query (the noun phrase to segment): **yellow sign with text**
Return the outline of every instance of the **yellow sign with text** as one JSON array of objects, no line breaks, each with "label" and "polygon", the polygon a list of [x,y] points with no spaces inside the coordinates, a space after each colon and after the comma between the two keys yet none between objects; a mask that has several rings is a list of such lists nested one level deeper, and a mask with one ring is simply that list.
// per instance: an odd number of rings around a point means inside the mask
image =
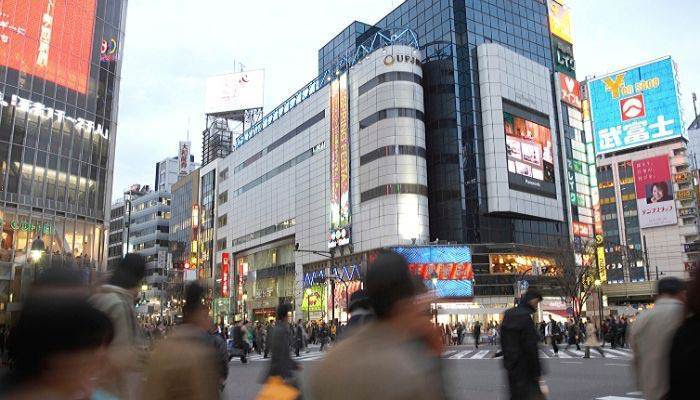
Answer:
[{"label": "yellow sign with text", "polygon": [[552,34],[569,43],[573,44],[571,28],[571,19],[570,10],[568,7],[564,6],[562,1],[548,0],[548,10],[550,30],[551,34]]},{"label": "yellow sign with text", "polygon": [[599,279],[603,282],[607,282],[606,264],[605,257],[604,247],[598,247],[597,250],[597,257],[598,267]]}]

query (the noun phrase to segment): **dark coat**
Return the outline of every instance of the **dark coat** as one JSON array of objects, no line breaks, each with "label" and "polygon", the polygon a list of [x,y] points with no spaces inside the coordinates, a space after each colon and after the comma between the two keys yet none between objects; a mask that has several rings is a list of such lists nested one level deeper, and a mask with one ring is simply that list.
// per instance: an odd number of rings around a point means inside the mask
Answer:
[{"label": "dark coat", "polygon": [[538,355],[538,347],[539,337],[531,316],[534,311],[527,303],[521,302],[520,306],[506,310],[501,328],[501,340],[504,366],[507,372],[511,394],[511,399],[538,399],[542,397],[539,387],[538,380],[543,374]]},{"label": "dark coat", "polygon": [[293,377],[293,370],[298,369],[298,363],[292,360],[290,353],[290,345],[291,341],[289,324],[286,322],[278,322],[273,330],[270,343],[271,347],[271,356],[270,369],[265,377],[275,376],[279,376],[285,379]]},{"label": "dark coat", "polygon": [[694,315],[693,317],[686,319],[676,332],[672,344],[670,355],[670,374],[668,400],[684,399],[693,398],[692,393],[697,393],[696,379],[700,376],[700,338],[700,315]]}]

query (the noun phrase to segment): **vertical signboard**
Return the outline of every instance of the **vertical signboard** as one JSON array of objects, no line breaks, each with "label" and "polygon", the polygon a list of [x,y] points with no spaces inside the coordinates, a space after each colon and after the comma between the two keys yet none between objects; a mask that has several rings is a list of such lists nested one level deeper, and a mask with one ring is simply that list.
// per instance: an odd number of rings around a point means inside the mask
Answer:
[{"label": "vertical signboard", "polygon": [[571,19],[570,10],[568,7],[564,6],[562,1],[548,0],[548,15],[551,34],[569,43],[573,43],[571,28]]},{"label": "vertical signboard", "polygon": [[178,158],[178,166],[179,176],[186,176],[189,172],[190,152],[191,146],[191,142],[187,141],[179,141]]},{"label": "vertical signboard", "polygon": [[222,280],[221,287],[221,291],[222,297],[229,297],[230,273],[230,256],[228,252],[222,253],[221,274]]},{"label": "vertical signboard", "polygon": [[331,176],[330,232],[328,244],[329,248],[350,244],[350,190],[349,119],[349,103],[347,83],[347,74],[343,74],[331,83],[330,92],[330,135],[331,139],[330,152]]},{"label": "vertical signboard", "polygon": [[675,66],[671,58],[666,58],[589,81],[588,88],[590,99],[596,154],[602,154],[632,148],[683,136],[685,135],[680,106],[677,77]]},{"label": "vertical signboard", "polygon": [[639,223],[641,228],[645,228],[676,224],[677,222],[677,216],[669,164],[668,156],[664,155],[660,156],[634,161],[633,165],[635,186],[637,197],[637,205],[639,213]]}]

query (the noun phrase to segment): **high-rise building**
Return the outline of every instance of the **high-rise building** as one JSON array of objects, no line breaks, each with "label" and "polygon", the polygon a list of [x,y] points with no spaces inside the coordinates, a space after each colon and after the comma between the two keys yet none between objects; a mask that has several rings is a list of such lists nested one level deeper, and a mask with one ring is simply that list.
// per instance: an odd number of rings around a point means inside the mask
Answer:
[{"label": "high-rise building", "polygon": [[66,259],[84,269],[86,278],[106,265],[105,236],[109,215],[117,119],[117,106],[124,38],[124,21],[128,1],[122,0],[72,0],[59,2],[47,0],[15,0],[1,2],[0,9],[5,23],[0,28],[0,223],[3,240],[0,245],[0,309],[15,311],[24,289],[31,283],[35,270],[49,265],[54,258]]}]

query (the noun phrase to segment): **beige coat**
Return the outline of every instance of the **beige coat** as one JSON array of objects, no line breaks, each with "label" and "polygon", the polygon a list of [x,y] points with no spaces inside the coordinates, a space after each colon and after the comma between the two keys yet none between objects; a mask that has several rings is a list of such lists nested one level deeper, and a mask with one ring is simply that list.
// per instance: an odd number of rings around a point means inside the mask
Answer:
[{"label": "beige coat", "polygon": [[438,400],[443,398],[442,389],[442,381],[439,371],[439,358],[428,355],[421,344],[411,340],[406,333],[398,331],[381,322],[372,322],[340,342],[311,372],[304,395],[304,399],[319,400],[333,399],[338,400],[373,399],[392,400]]},{"label": "beige coat", "polygon": [[669,389],[669,378],[668,374],[669,356],[673,336],[683,320],[684,314],[684,306],[682,302],[669,298],[662,298],[657,300],[653,308],[646,310],[639,314],[630,331],[629,341],[634,353],[633,365],[639,387],[644,393],[646,400],[656,400],[664,398]]},{"label": "beige coat", "polygon": [[595,326],[592,322],[588,322],[586,325],[586,340],[584,344],[584,346],[589,347],[600,347],[601,345],[597,337],[597,334]]}]

